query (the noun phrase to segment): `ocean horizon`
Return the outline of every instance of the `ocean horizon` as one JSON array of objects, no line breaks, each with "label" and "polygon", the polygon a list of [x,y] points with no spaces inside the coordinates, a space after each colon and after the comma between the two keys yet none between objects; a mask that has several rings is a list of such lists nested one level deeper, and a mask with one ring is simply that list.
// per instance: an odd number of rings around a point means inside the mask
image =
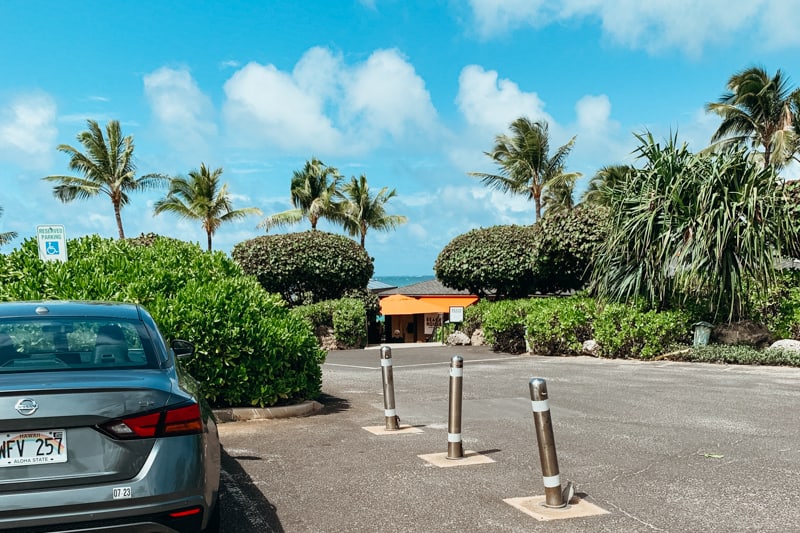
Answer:
[{"label": "ocean horizon", "polygon": [[435,275],[419,275],[415,276],[375,276],[371,279],[396,287],[402,287],[418,283],[435,279]]}]

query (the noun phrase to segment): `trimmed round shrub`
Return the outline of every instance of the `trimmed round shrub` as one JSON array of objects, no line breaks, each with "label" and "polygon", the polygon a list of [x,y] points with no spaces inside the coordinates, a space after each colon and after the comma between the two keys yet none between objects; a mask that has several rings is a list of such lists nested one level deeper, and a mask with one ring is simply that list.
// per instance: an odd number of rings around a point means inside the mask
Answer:
[{"label": "trimmed round shrub", "polygon": [[435,261],[434,270],[437,278],[445,285],[454,289],[465,290],[480,296],[494,294],[499,298],[520,298],[532,293],[535,289],[534,258],[533,253],[535,241],[533,227],[512,225],[476,229],[456,237],[442,250]]},{"label": "trimmed round shrub", "polygon": [[238,243],[232,251],[232,256],[245,272],[254,276],[268,292],[280,294],[291,306],[341,298],[347,291],[366,288],[374,269],[372,260],[365,251],[353,240],[344,236],[313,230],[305,232],[263,236]]}]

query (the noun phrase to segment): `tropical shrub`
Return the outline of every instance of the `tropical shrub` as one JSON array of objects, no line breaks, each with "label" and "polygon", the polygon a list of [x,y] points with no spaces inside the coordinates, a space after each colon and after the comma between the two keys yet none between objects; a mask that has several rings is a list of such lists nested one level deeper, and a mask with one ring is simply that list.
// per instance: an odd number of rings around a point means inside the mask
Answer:
[{"label": "tropical shrub", "polygon": [[531,352],[540,355],[575,355],[581,352],[583,342],[592,338],[593,330],[592,326],[595,310],[595,300],[584,297],[571,297],[567,298],[538,298],[532,300],[525,317],[526,333]]},{"label": "tropical shrub", "polygon": [[39,261],[37,242],[33,239],[25,240],[18,249],[0,257],[0,300],[68,299],[122,301],[140,303],[150,311],[166,338],[185,338],[195,343],[196,355],[182,362],[198,380],[205,383],[208,399],[215,405],[270,405],[280,401],[300,400],[317,396],[321,386],[320,364],[324,358],[307,323],[291,315],[279,297],[267,293],[221,252],[205,253],[196,245],[172,239],[149,236],[131,241],[103,239],[96,235],[68,241],[69,261],[64,263]]},{"label": "tropical shrub", "polygon": [[533,265],[534,231],[532,226],[521,226],[511,225],[476,229],[458,236],[445,246],[436,259],[434,269],[437,278],[446,286],[481,296],[493,293],[498,298],[517,298],[527,296],[533,292],[535,279]]},{"label": "tropical shrub", "polygon": [[592,285],[597,294],[618,301],[630,301],[643,296],[652,308],[670,308],[689,299],[704,303],[711,316],[723,315],[730,321],[745,318],[754,301],[762,297],[775,282],[775,257],[791,243],[797,242],[797,230],[788,215],[786,197],[773,167],[764,167],[742,150],[730,149],[714,154],[693,154],[674,137],[663,147],[648,136],[637,136],[641,143],[637,151],[643,166],[627,174],[607,192],[610,209],[609,236],[599,249],[592,276]]},{"label": "tropical shrub", "polygon": [[319,328],[333,328],[334,336],[338,344],[349,347],[363,348],[367,344],[366,331],[366,314],[362,300],[355,298],[344,298],[337,300],[330,300],[294,307],[291,312],[296,316],[302,317],[310,323],[315,331]]},{"label": "tropical shrub", "polygon": [[494,302],[487,307],[483,315],[482,323],[486,342],[492,345],[493,351],[505,352],[515,354],[526,352],[525,333],[525,322],[528,310],[532,303],[530,299],[519,299],[517,300],[505,300]]},{"label": "tropical shrub", "polygon": [[692,317],[688,312],[676,310],[658,311],[635,305],[612,303],[598,307],[594,321],[594,338],[600,346],[601,357],[650,359],[668,351],[672,346],[688,343],[691,329]]},{"label": "tropical shrub", "polygon": [[459,328],[470,337],[478,329],[482,328],[484,314],[493,303],[492,301],[485,299],[480,299],[478,302],[465,308],[464,313],[464,321]]},{"label": "tropical shrub", "polygon": [[547,214],[535,224],[533,244],[531,255],[533,262],[533,279],[532,288],[537,292],[545,293],[566,292],[583,289],[591,276],[591,265],[598,247],[607,238],[607,210],[599,206],[588,207],[579,206],[574,209]]},{"label": "tropical shrub", "polygon": [[313,230],[305,232],[263,236],[239,243],[233,249],[232,256],[245,272],[254,276],[268,292],[279,293],[291,306],[341,298],[348,290],[365,289],[373,273],[373,262],[364,249],[352,240],[344,236]]}]

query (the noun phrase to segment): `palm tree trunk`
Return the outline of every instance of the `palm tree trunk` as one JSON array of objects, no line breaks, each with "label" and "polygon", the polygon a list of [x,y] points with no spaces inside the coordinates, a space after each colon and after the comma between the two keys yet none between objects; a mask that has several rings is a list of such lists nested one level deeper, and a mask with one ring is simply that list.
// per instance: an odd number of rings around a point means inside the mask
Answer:
[{"label": "palm tree trunk", "polygon": [[207,249],[210,253],[212,250],[212,233],[211,231],[207,231]]},{"label": "palm tree trunk", "polygon": [[120,240],[125,239],[121,216],[121,211],[120,207],[119,202],[114,202],[114,209],[117,226],[118,226],[119,236]]}]

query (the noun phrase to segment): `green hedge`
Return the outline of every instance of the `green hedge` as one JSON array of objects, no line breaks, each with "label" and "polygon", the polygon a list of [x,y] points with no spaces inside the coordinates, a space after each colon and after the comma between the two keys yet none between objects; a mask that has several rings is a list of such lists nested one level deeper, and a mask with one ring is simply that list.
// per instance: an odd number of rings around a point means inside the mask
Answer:
[{"label": "green hedge", "polygon": [[596,307],[593,299],[582,297],[571,297],[567,298],[539,298],[531,300],[531,304],[527,309],[527,315],[525,320],[528,342],[532,352],[541,355],[575,355],[581,352],[583,342],[592,338],[592,326]]},{"label": "green hedge", "polygon": [[517,300],[504,300],[496,302],[483,302],[478,306],[470,306],[464,318],[472,327],[479,324],[483,328],[486,341],[497,351],[512,353],[524,353],[526,338],[532,353],[544,355],[567,355],[580,353],[583,341],[594,338],[600,346],[600,356],[614,358],[637,358],[648,359],[662,354],[672,346],[690,342],[692,315],[684,311],[655,311],[617,304],[599,305],[593,299],[580,296],[566,297],[536,298]]},{"label": "green hedge", "polygon": [[296,307],[291,310],[292,314],[303,318],[309,322],[315,330],[320,327],[332,328],[336,341],[344,346],[362,348],[367,345],[367,331],[366,312],[363,301],[357,298],[344,298],[337,300],[330,300]]},{"label": "green hedge", "polygon": [[246,276],[236,264],[220,252],[206,253],[194,244],[161,237],[120,241],[89,236],[68,241],[69,259],[66,263],[40,261],[35,239],[26,239],[18,249],[0,257],[0,300],[66,299],[138,302],[149,310],[167,338],[184,338],[195,343],[197,352],[193,358],[182,362],[200,382],[205,384],[209,401],[216,405],[270,405],[284,401],[297,401],[315,397],[321,389],[320,363],[325,359],[308,324],[293,316],[277,296],[267,294],[252,277]]},{"label": "green hedge", "polygon": [[600,355],[604,357],[651,359],[668,351],[672,346],[688,343],[693,320],[690,314],[684,311],[666,311],[644,310],[631,305],[619,304],[609,304],[601,307],[594,320],[594,338],[600,346]]},{"label": "green hedge", "polygon": [[519,299],[515,300],[503,300],[495,302],[485,308],[482,317],[482,324],[486,342],[491,345],[495,351],[505,352],[514,354],[526,352],[525,337],[525,322],[528,310],[532,304],[532,300],[526,299]]}]

